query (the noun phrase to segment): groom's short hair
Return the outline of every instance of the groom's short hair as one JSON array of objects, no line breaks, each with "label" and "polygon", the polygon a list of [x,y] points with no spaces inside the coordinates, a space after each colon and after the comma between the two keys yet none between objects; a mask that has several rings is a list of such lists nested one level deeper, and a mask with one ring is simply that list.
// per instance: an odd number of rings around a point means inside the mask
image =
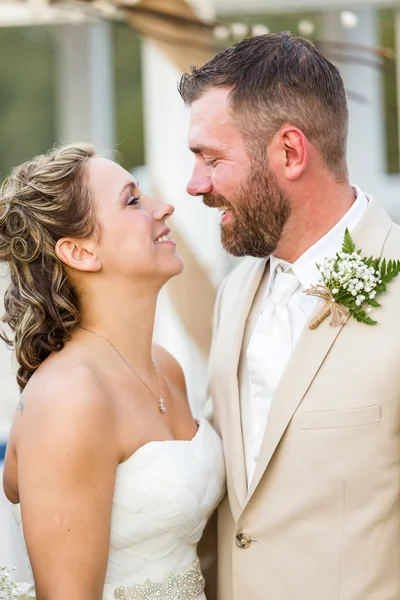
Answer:
[{"label": "groom's short hair", "polygon": [[233,116],[241,131],[251,154],[263,151],[276,132],[287,123],[299,128],[320,152],[325,163],[339,181],[347,176],[346,151],[348,124],[348,110],[344,85],[338,68],[329,61],[311,42],[287,32],[252,37],[239,42],[219,53],[201,67],[191,67],[191,73],[184,73],[179,84],[179,91],[185,103],[189,105],[213,87],[231,87],[230,100]]}]

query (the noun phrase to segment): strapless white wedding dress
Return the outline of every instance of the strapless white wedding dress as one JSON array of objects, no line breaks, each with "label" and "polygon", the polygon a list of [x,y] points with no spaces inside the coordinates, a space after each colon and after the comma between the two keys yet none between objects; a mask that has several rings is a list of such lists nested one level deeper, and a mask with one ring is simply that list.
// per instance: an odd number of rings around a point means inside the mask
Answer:
[{"label": "strapless white wedding dress", "polygon": [[[155,441],[144,445],[117,468],[112,514],[110,548],[103,600],[187,600],[191,599],[206,600],[204,592],[204,582],[196,552],[196,546],[200,539],[207,521],[225,492],[225,472],[222,445],[220,438],[205,419],[200,419],[198,432],[191,441]],[[21,517],[19,505],[13,505],[12,509],[22,535]],[[27,588],[21,598],[34,598]]]}]

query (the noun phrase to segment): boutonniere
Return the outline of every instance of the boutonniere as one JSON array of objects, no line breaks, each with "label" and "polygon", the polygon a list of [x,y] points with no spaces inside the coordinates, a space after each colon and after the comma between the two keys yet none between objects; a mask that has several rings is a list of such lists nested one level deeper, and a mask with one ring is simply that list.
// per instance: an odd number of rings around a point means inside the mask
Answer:
[{"label": "boutonniere", "polygon": [[367,315],[371,307],[378,307],[382,306],[375,300],[376,296],[386,291],[386,286],[400,271],[400,260],[389,260],[371,257],[361,257],[361,250],[357,250],[348,230],[346,228],[341,252],[338,252],[334,258],[326,258],[323,264],[317,266],[320,273],[320,282],[303,291],[305,294],[320,297],[325,303],[320,313],[309,325],[309,329],[315,329],[327,316],[331,315],[330,325],[334,327],[345,323],[350,315],[358,321],[370,325],[378,323]]}]

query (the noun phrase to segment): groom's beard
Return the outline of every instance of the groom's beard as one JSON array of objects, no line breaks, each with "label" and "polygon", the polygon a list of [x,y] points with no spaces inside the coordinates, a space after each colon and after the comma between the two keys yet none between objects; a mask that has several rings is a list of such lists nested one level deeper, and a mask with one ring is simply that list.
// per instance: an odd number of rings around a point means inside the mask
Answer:
[{"label": "groom's beard", "polygon": [[283,229],[290,215],[291,209],[290,200],[280,187],[275,176],[264,164],[260,165],[253,161],[248,178],[241,186],[237,195],[231,204],[224,196],[214,193],[203,194],[203,202],[208,206],[215,207],[224,206],[229,207],[231,214],[228,222],[221,223],[221,242],[226,251],[235,256],[251,256],[263,258],[268,256],[274,252],[281,238]]}]

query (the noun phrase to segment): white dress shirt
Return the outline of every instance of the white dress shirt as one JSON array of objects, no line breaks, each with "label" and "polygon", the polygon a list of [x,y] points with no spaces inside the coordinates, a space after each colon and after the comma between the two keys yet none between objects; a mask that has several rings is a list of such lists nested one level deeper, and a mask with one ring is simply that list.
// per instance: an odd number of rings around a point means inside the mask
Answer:
[{"label": "white dress shirt", "polygon": [[[263,296],[262,307],[247,349],[243,373],[245,388],[250,392],[241,396],[241,407],[242,429],[248,487],[253,476],[264,435],[273,395],[300,334],[318,302],[318,298],[305,295],[302,290],[318,283],[320,277],[317,265],[323,263],[325,258],[334,256],[341,249],[345,229],[353,230],[363,215],[369,201],[358,187],[353,186],[356,197],[355,202],[339,222],[324,236],[311,247],[294,263],[290,264],[272,255],[270,259],[270,274]],[[269,316],[275,314],[271,309],[274,285],[278,266],[285,271],[291,270],[300,283],[291,296],[287,306],[290,327],[289,352],[282,344],[282,332],[277,329],[276,322],[268,322]],[[264,319],[260,318],[265,310]],[[264,334],[268,330],[268,337]]]}]

